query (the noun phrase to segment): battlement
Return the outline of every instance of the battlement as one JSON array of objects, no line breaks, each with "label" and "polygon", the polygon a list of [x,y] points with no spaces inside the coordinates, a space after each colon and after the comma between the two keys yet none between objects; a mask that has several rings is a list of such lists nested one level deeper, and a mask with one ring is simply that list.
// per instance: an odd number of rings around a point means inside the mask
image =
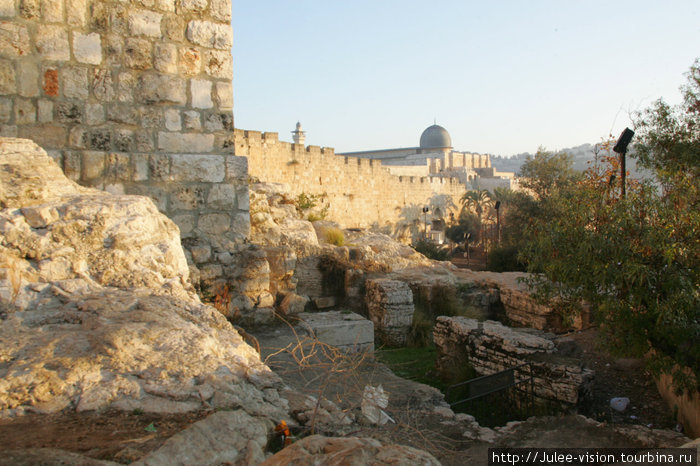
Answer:
[{"label": "battlement", "polygon": [[[447,195],[457,206],[465,188],[457,178],[441,176],[395,176],[380,160],[341,155],[336,155],[334,148],[295,144],[277,140],[276,134],[236,129],[233,133],[236,154],[248,156],[250,174],[264,181],[283,183],[289,186],[294,194],[325,194],[330,202],[329,218],[349,227],[391,226],[398,222],[400,212],[412,205],[425,205],[436,196]],[[275,135],[268,138],[267,134]]]}]

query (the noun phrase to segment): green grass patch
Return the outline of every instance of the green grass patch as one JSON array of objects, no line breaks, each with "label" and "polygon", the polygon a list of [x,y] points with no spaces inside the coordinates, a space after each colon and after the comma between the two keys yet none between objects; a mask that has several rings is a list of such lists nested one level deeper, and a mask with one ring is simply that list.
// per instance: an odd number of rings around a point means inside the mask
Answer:
[{"label": "green grass patch", "polygon": [[435,346],[432,344],[426,347],[382,348],[378,349],[375,354],[377,360],[385,364],[391,369],[393,373],[400,377],[432,386],[440,390],[444,390],[448,384],[442,382],[436,374],[435,365],[437,353]]}]

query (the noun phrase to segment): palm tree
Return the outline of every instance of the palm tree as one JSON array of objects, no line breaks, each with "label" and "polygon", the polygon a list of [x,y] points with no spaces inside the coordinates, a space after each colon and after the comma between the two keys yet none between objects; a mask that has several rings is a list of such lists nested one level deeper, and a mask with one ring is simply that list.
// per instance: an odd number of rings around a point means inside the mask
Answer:
[{"label": "palm tree", "polygon": [[462,211],[467,211],[472,210],[476,213],[480,224],[481,222],[483,212],[493,204],[490,192],[486,190],[469,190],[461,197],[462,207]]}]

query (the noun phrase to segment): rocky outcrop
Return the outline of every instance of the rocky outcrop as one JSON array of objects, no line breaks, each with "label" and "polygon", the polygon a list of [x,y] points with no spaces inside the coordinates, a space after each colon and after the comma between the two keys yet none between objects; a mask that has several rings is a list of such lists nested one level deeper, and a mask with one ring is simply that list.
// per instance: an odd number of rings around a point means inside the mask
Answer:
[{"label": "rocky outcrop", "polygon": [[466,362],[480,375],[488,375],[511,368],[519,368],[515,375],[516,381],[532,378],[534,395],[541,400],[554,401],[565,407],[575,406],[588,395],[590,382],[594,373],[585,367],[576,359],[559,354],[552,336],[530,329],[513,329],[493,321],[480,322],[462,317],[439,317],[434,328],[434,339],[438,352],[437,366],[439,371],[449,374],[454,373],[455,364],[462,365]]},{"label": "rocky outcrop", "polygon": [[403,465],[437,465],[441,464],[427,452],[403,445],[386,445],[375,439],[350,437],[342,438],[332,438],[314,435],[305,438],[284,449],[264,462],[264,466],[299,464],[331,465],[342,464]]},{"label": "rocky outcrop", "polygon": [[0,140],[0,346],[0,416],[14,416],[29,412],[56,412],[67,408],[83,411],[110,407],[164,413],[190,411],[205,408],[243,408],[249,415],[277,418],[286,414],[286,405],[278,396],[279,379],[261,362],[258,355],[215,308],[202,304],[193,292],[177,226],[158,212],[150,198],[111,194],[79,187],[65,178],[51,158],[30,141]]},{"label": "rocky outcrop", "polygon": [[405,345],[413,320],[414,308],[412,291],[408,284],[401,281],[386,279],[372,279],[366,281],[366,304],[370,320],[374,323],[376,332],[385,343],[391,346],[400,346]]},{"label": "rocky outcrop", "polygon": [[160,214],[150,199],[138,196],[119,196],[81,187],[67,179],[43,150],[30,141],[15,139],[2,139],[0,143],[0,207],[0,247],[5,273],[0,288],[0,296],[22,309],[34,303],[42,286],[37,284],[80,278],[100,285],[124,288],[146,287],[167,294],[193,298],[195,293],[188,281],[188,266],[180,244],[178,227],[166,217]]},{"label": "rocky outcrop", "polygon": [[230,464],[255,465],[264,461],[269,432],[273,429],[275,423],[259,418],[252,417],[242,410],[216,412],[170,438],[161,447],[135,464],[146,466],[169,466],[174,464],[191,465],[211,465]]},{"label": "rocky outcrop", "polygon": [[537,329],[552,332],[559,333],[574,329],[578,330],[590,326],[590,317],[588,309],[570,319],[564,319],[554,306],[541,304],[532,296],[532,292],[526,282],[530,274],[519,272],[505,272],[501,273],[460,270],[459,274],[471,280],[482,290],[480,292],[472,291],[473,299],[479,304],[485,304],[490,308],[496,303],[501,306],[502,318],[514,326]]}]

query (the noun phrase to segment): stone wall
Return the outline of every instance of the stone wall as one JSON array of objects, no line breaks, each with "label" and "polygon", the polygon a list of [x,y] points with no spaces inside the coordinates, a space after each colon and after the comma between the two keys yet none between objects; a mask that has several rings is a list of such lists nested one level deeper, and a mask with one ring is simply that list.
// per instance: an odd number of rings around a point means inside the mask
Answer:
[{"label": "stone wall", "polygon": [[422,218],[421,209],[424,205],[440,206],[444,215],[448,214],[450,205],[457,206],[464,191],[464,185],[452,178],[398,176],[392,175],[380,161],[335,155],[333,149],[302,145],[278,141],[278,133],[264,133],[236,129],[233,134],[236,155],[248,157],[250,175],[268,182],[289,184],[293,194],[324,194],[329,206],[328,219],[338,222],[349,228],[379,227],[394,233],[396,223],[409,223]]},{"label": "stone wall", "polygon": [[556,345],[552,338],[542,332],[531,329],[513,329],[494,321],[479,322],[475,320],[462,317],[444,317],[438,317],[434,330],[434,339],[438,354],[436,364],[439,372],[448,375],[454,373],[454,365],[467,363],[472,366],[478,375],[489,375],[506,369],[528,364],[527,369],[521,370],[534,378],[534,395],[539,400],[557,403],[563,407],[573,407],[589,395],[589,386],[594,373],[585,367],[576,359],[558,354]]},{"label": "stone wall", "polygon": [[176,222],[201,278],[210,283],[223,275],[234,259],[230,253],[250,235],[247,158],[234,155],[233,138],[232,57],[231,0],[3,0],[0,4],[0,135],[33,139],[56,160],[70,179],[115,193],[139,194],[151,197],[161,211]]}]

